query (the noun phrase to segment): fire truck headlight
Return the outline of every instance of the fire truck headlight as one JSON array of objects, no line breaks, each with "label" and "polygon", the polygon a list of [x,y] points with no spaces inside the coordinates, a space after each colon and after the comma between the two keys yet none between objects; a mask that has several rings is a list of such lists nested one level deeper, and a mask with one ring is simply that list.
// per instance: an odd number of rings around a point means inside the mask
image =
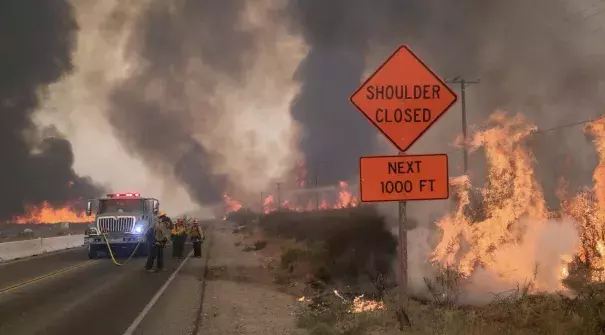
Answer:
[{"label": "fire truck headlight", "polygon": [[94,227],[90,227],[86,229],[85,234],[86,235],[98,235],[98,232],[96,228]]},{"label": "fire truck headlight", "polygon": [[137,225],[134,229],[134,233],[138,234],[143,233],[143,231],[144,227],[141,225]]}]

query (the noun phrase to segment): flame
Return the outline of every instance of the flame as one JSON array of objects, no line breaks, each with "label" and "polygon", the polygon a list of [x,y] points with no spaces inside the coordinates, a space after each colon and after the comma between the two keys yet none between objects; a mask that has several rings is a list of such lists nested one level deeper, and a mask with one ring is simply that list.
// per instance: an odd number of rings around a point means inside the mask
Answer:
[{"label": "flame", "polygon": [[[472,151],[483,147],[487,162],[487,175],[485,187],[479,190],[482,201],[474,203],[470,195],[471,183],[467,176],[452,178],[451,183],[455,190],[458,203],[455,211],[439,220],[436,225],[443,231],[441,240],[431,255],[430,260],[459,271],[463,277],[470,277],[478,267],[488,269],[502,280],[512,283],[524,282],[529,278],[534,278],[534,287],[539,290],[562,289],[560,281],[554,289],[548,280],[541,281],[535,278],[535,267],[527,262],[520,247],[526,238],[543,226],[552,214],[548,212],[541,186],[536,182],[533,166],[534,158],[524,146],[524,142],[537,128],[528,123],[521,114],[508,119],[503,112],[497,112],[489,119],[489,128],[474,134],[468,143]],[[560,255],[567,271],[565,260],[570,255]],[[553,269],[553,275],[560,276],[559,269]]]},{"label": "flame", "polygon": [[76,212],[71,209],[69,205],[61,208],[53,208],[48,202],[44,202],[40,205],[30,207],[25,215],[13,217],[9,222],[23,224],[27,223],[46,224],[51,224],[67,222],[72,223],[82,223],[91,222],[90,218],[86,216],[84,212]]},{"label": "flame", "polygon": [[580,262],[588,272],[588,279],[594,281],[605,281],[605,224],[605,118],[602,118],[587,125],[584,130],[588,134],[593,136],[593,142],[599,157],[599,162],[593,174],[594,186],[590,189],[584,189],[574,196],[567,199],[563,199],[562,204],[564,212],[575,220],[578,224],[581,240],[581,245],[578,251],[578,258]]},{"label": "flame", "polygon": [[[365,299],[363,294],[359,296],[356,296],[353,300],[350,308],[348,313],[358,313],[374,311],[379,310],[386,310],[385,304],[381,301],[377,301],[369,299]],[[348,300],[342,296],[337,290],[333,290],[333,292],[337,297],[346,302]]]},{"label": "flame", "polygon": [[349,184],[344,181],[340,181],[339,184],[340,189],[339,194],[339,199],[340,201],[336,208],[356,207],[359,203],[356,197],[352,196],[352,195],[348,190],[348,185]]},{"label": "flame", "polygon": [[[344,181],[340,181],[338,185],[337,199],[335,199],[332,203],[325,199],[321,199],[317,198],[313,200],[309,200],[297,201],[297,199],[284,199],[278,207],[278,205],[274,194],[270,194],[265,196],[262,201],[262,213],[267,214],[273,212],[279,209],[279,208],[288,210],[301,212],[306,211],[312,211],[316,209],[324,210],[325,209],[338,209],[358,206],[360,202],[357,197],[353,196],[349,189],[349,184]],[[244,206],[239,202],[224,194],[225,205],[227,212],[227,214],[238,210]],[[318,194],[316,195],[311,191],[314,195],[313,198],[322,196]],[[259,204],[255,206],[258,208]]]},{"label": "flame", "polygon": [[225,194],[223,197],[227,208],[227,212],[233,212],[237,211],[243,207],[241,203],[233,199],[227,195]]},{"label": "flame", "polygon": [[362,298],[365,296],[361,295],[354,298],[352,306],[350,312],[353,313],[358,313],[374,311],[379,310],[386,310],[386,306],[382,301],[378,301],[366,299]]}]

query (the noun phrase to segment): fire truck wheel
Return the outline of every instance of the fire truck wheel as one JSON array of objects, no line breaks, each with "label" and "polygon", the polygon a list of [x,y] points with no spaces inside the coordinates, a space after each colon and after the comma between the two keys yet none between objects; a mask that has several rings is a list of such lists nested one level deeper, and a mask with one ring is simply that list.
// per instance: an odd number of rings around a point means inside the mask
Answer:
[{"label": "fire truck wheel", "polygon": [[88,249],[88,258],[91,259],[97,259],[98,257],[98,250],[97,246],[89,244]]}]

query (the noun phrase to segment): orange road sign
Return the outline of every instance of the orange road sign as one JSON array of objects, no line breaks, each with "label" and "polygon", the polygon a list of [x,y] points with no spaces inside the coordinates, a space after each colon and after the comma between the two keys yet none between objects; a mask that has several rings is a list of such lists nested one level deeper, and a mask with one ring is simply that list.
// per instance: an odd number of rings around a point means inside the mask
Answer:
[{"label": "orange road sign", "polygon": [[360,111],[401,151],[405,151],[425,133],[457,100],[456,94],[410,50],[407,46],[403,45],[398,48],[363,84],[350,98],[351,103]]},{"label": "orange road sign", "polygon": [[446,154],[431,154],[427,155],[385,156],[360,157],[360,188],[361,202],[377,202],[448,199],[449,195],[449,185],[448,158]]}]

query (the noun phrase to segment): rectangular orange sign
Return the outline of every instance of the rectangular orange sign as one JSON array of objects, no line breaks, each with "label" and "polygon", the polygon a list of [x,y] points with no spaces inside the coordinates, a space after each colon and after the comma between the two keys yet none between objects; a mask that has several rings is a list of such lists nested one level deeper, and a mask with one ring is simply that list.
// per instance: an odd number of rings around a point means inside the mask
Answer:
[{"label": "rectangular orange sign", "polygon": [[360,157],[360,188],[361,202],[378,202],[449,199],[449,182],[448,159],[447,154],[431,154],[426,155],[384,156]]}]

